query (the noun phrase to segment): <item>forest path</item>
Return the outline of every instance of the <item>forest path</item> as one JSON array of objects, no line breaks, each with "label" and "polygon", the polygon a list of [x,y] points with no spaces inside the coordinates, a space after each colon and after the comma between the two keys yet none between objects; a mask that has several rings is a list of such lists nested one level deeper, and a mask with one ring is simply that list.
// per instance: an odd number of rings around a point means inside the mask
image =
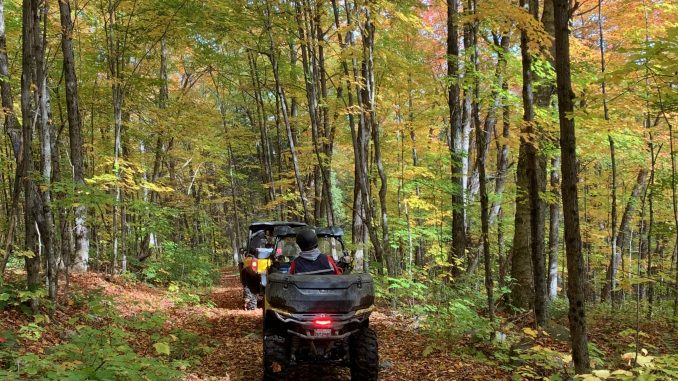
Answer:
[{"label": "forest path", "polygon": [[[248,311],[243,310],[242,290],[237,273],[232,270],[224,272],[219,286],[213,289],[209,298],[216,307],[201,311],[191,308],[173,308],[172,320],[179,322],[179,327],[199,335],[202,342],[216,349],[200,358],[200,366],[187,376],[187,381],[209,380],[214,381],[234,380],[257,381],[262,380],[262,310]],[[378,333],[380,361],[382,365],[380,380],[499,380],[508,379],[507,375],[492,365],[463,359],[445,351],[436,351],[424,356],[430,340],[415,331],[411,322],[388,311],[383,311],[372,314],[371,325]],[[304,367],[291,376],[290,380],[307,380],[320,381],[351,380],[347,369],[327,367]]]}]

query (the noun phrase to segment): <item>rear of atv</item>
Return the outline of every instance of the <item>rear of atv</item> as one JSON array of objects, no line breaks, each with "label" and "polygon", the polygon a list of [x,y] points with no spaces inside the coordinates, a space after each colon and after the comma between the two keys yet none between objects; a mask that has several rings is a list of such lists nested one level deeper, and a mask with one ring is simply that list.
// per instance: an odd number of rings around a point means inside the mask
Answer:
[{"label": "rear of atv", "polygon": [[377,335],[369,326],[369,317],[374,308],[374,290],[372,278],[367,274],[357,274],[332,276],[322,275],[292,275],[276,272],[269,274],[265,295],[264,318],[264,380],[286,380],[290,369],[300,364],[307,363],[342,366],[348,366],[351,371],[351,380],[377,381],[379,368]]},{"label": "rear of atv", "polygon": [[250,224],[248,238],[246,247],[240,249],[238,254],[239,262],[240,279],[243,287],[243,297],[245,309],[250,310],[256,309],[263,298],[263,292],[265,285],[265,281],[268,268],[272,262],[271,258],[273,242],[273,232],[276,228],[283,227],[290,229],[305,226],[305,223],[289,221],[268,221],[266,222],[254,222]]}]

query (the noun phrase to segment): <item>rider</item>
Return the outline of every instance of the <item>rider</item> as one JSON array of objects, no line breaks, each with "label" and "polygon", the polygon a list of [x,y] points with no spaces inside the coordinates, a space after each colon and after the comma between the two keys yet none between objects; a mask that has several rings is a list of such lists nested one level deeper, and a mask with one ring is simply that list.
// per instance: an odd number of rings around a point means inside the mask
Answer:
[{"label": "rider", "polygon": [[303,273],[307,275],[316,274],[316,275],[327,274],[327,275],[334,274],[339,275],[343,271],[337,266],[332,257],[322,254],[318,248],[318,239],[314,230],[310,228],[305,228],[296,233],[296,242],[301,250],[300,255],[292,261],[289,271],[290,274],[298,274]]}]

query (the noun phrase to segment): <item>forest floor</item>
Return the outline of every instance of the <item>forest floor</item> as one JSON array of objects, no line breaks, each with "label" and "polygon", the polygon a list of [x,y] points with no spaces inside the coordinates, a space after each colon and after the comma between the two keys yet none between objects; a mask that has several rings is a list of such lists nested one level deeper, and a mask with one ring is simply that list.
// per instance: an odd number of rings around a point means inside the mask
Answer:
[{"label": "forest floor", "polygon": [[[262,379],[262,310],[248,311],[243,310],[242,289],[235,269],[227,269],[222,273],[221,280],[208,295],[203,295],[199,304],[188,305],[178,302],[167,289],[150,287],[142,283],[92,273],[72,275],[70,287],[73,293],[90,294],[98,290],[109,296],[122,317],[131,321],[150,313],[160,313],[167,317],[163,328],[165,332],[190,332],[190,348],[181,348],[181,342],[170,343],[173,355],[179,351],[190,353],[191,363],[184,371],[185,381],[257,381]],[[475,362],[440,349],[433,350],[427,349],[431,344],[427,337],[413,329],[411,321],[394,312],[381,307],[371,318],[371,324],[379,334],[380,380],[505,380],[511,377],[492,364]],[[77,329],[69,326],[69,318],[83,312],[83,307],[70,299],[59,308],[39,340],[21,342],[23,352],[44,353],[51,347],[65,341],[68,331]],[[347,368],[317,367],[309,366],[298,369],[290,379],[322,381],[351,380]],[[30,319],[18,310],[0,310],[0,331],[11,330],[30,324]],[[141,355],[156,355],[150,334],[139,332],[133,336],[133,346]]]},{"label": "forest floor", "polygon": [[[185,302],[173,288],[152,287],[141,282],[93,273],[73,275],[71,279],[71,296],[63,301],[37,340],[20,340],[21,352],[46,353],[50,347],[68,341],[69,336],[78,329],[72,318],[88,314],[87,303],[77,301],[85,296],[102,293],[121,317],[127,321],[142,321],[150,315],[162,316],[159,329],[163,337],[174,337],[170,345],[173,359],[186,360],[188,365],[181,367],[185,381],[253,381],[262,379],[262,310],[248,311],[243,310],[242,290],[236,270],[231,268],[223,271],[219,282],[197,301]],[[475,341],[471,337],[452,343],[432,339],[419,329],[415,321],[382,304],[372,316],[371,323],[379,336],[380,380],[510,380],[512,376],[507,369],[519,369],[514,367],[500,366],[496,358],[499,354],[487,342]],[[624,366],[619,354],[628,351],[628,325],[593,315],[591,320],[590,337],[606,358],[614,358]],[[529,318],[523,318],[526,322],[514,324],[513,333],[527,338],[520,344],[527,348],[548,348],[544,355],[550,358],[568,355],[568,339],[554,334],[538,333],[530,328]],[[676,331],[672,328],[655,322],[642,328],[648,334],[649,348],[656,353],[673,353],[676,343]],[[292,374],[291,380],[337,381],[351,379],[347,369],[306,366]],[[134,351],[143,356],[159,356],[154,346],[158,334],[142,328],[133,328],[130,336]],[[20,327],[30,326],[33,320],[17,309],[0,310],[0,332],[13,331],[18,333]],[[523,363],[531,373],[538,366],[532,366],[533,358],[527,358]],[[97,323],[101,326],[107,324],[104,320]],[[5,340],[0,334],[0,344]],[[567,329],[560,325],[562,331]]]}]

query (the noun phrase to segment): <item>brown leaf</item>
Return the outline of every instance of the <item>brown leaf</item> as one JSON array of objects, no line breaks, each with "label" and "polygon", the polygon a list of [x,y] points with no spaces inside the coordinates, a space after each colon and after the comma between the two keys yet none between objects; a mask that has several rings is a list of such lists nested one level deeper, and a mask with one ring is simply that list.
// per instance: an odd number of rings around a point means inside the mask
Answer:
[{"label": "brown leaf", "polygon": [[282,366],[277,362],[273,362],[271,366],[272,369],[274,373],[277,373],[282,371]]}]

